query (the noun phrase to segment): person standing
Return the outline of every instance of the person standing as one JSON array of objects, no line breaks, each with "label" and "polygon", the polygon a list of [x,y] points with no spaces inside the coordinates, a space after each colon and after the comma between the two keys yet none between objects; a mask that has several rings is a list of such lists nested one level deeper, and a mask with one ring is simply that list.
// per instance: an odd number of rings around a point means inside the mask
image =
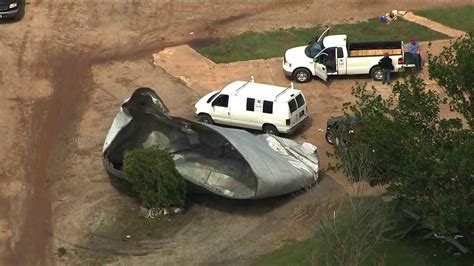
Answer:
[{"label": "person standing", "polygon": [[408,51],[412,57],[415,61],[415,66],[417,70],[421,70],[421,62],[422,60],[420,52],[420,45],[416,42],[416,38],[414,37],[412,37],[411,41],[408,45]]},{"label": "person standing", "polygon": [[382,84],[390,84],[391,80],[390,75],[392,70],[394,70],[394,67],[392,63],[392,59],[389,56],[388,52],[384,52],[384,57],[379,61],[379,65],[382,69],[383,73],[382,78]]}]

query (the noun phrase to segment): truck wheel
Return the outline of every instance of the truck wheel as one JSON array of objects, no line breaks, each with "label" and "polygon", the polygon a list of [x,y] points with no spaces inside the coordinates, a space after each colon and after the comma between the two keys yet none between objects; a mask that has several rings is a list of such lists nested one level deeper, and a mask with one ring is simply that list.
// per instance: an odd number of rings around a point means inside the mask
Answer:
[{"label": "truck wheel", "polygon": [[377,66],[376,66],[371,69],[370,74],[373,79],[373,80],[378,81],[382,80],[383,75],[383,71],[381,67]]},{"label": "truck wheel", "polygon": [[303,83],[309,82],[311,80],[312,76],[311,72],[308,69],[304,68],[297,68],[293,73],[293,78],[296,82]]},{"label": "truck wheel", "polygon": [[212,119],[209,115],[205,114],[199,114],[198,117],[198,121],[202,123],[208,124],[212,124],[214,123]]},{"label": "truck wheel", "polygon": [[278,131],[276,127],[272,125],[264,125],[263,128],[263,133],[266,134],[274,135],[278,135],[279,132]]},{"label": "truck wheel", "polygon": [[326,140],[329,144],[334,145],[333,141],[333,137],[331,133],[327,132],[326,132],[325,136]]}]

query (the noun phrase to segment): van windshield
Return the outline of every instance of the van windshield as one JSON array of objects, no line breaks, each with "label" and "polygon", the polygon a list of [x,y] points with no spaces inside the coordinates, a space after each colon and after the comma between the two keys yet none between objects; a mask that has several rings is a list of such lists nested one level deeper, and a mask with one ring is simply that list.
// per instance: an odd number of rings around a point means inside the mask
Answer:
[{"label": "van windshield", "polygon": [[209,103],[221,92],[219,91],[217,92],[210,97],[207,101],[207,103]]},{"label": "van windshield", "polygon": [[313,58],[320,52],[325,48],[321,39],[318,43],[314,41],[310,43],[309,44],[305,49],[305,53],[307,57]]}]

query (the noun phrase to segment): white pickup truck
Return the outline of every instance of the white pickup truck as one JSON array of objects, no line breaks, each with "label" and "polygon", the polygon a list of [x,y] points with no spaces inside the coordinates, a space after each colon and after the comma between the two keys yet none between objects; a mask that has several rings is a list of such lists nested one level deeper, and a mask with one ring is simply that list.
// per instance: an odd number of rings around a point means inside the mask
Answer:
[{"label": "white pickup truck", "polygon": [[285,74],[298,82],[309,82],[315,75],[326,82],[328,75],[345,75],[368,74],[375,80],[382,80],[382,70],[378,65],[378,63],[386,51],[392,60],[394,68],[393,72],[398,72],[401,68],[415,66],[412,64],[409,65],[404,63],[405,59],[404,46],[402,41],[366,42],[355,42],[351,43],[347,42],[347,35],[332,35],[326,36],[329,31],[328,27],[317,40],[311,42],[306,46],[302,46],[289,49],[285,52],[283,63],[283,69]]}]

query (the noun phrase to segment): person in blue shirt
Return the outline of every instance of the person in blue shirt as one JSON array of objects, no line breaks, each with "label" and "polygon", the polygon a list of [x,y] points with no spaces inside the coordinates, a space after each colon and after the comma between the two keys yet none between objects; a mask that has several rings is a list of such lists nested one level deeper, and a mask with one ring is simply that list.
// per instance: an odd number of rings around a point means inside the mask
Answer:
[{"label": "person in blue shirt", "polygon": [[408,51],[415,61],[415,66],[417,70],[421,70],[421,60],[422,60],[420,52],[420,45],[416,42],[416,38],[414,37],[412,37],[411,41],[408,45]]}]

